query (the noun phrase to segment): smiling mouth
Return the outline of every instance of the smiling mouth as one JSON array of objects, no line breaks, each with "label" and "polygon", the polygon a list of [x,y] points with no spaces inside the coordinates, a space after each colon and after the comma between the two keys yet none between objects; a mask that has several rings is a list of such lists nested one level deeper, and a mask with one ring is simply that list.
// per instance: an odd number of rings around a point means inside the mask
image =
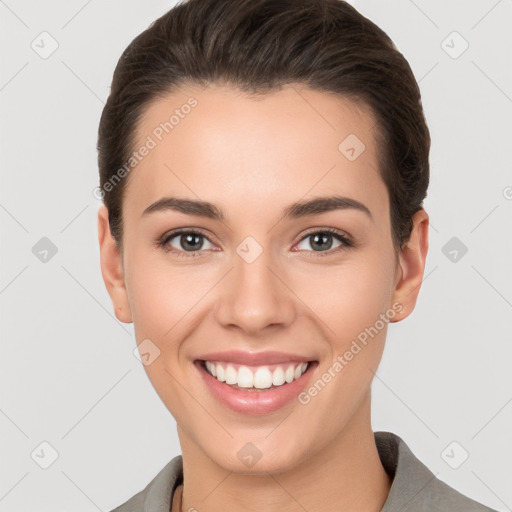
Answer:
[{"label": "smiling mouth", "polygon": [[238,390],[251,392],[259,392],[271,390],[283,387],[299,379],[315,365],[318,361],[296,362],[291,362],[253,366],[238,364],[230,362],[198,360],[198,363],[203,370],[218,381]]}]

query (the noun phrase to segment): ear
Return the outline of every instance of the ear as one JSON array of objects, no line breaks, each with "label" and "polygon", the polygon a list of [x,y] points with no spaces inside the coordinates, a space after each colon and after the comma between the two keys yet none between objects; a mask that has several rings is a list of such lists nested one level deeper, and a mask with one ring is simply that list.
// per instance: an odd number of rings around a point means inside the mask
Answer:
[{"label": "ear", "polygon": [[429,244],[428,236],[429,232],[429,217],[425,210],[422,208],[412,216],[413,226],[410,237],[398,254],[397,268],[392,303],[398,303],[402,305],[402,310],[390,321],[397,322],[402,320],[411,314],[415,306],[422,282]]},{"label": "ear", "polygon": [[113,304],[115,315],[121,322],[128,323],[132,322],[131,312],[125,287],[123,263],[120,249],[117,244],[111,233],[108,218],[108,210],[103,203],[98,211],[98,237],[100,249],[100,261],[102,276],[106,287]]}]

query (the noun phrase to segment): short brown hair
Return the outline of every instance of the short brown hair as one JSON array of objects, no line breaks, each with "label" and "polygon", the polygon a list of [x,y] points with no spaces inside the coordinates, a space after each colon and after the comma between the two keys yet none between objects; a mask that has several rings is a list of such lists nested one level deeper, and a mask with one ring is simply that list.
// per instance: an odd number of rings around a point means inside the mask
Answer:
[{"label": "short brown hair", "polygon": [[428,189],[430,136],[422,108],[420,91],[409,64],[384,31],[343,0],[190,0],[181,2],[155,21],[132,41],[122,54],[114,71],[110,94],[103,110],[99,126],[97,150],[102,197],[108,209],[111,233],[119,244],[122,239],[122,199],[128,176],[112,187],[104,187],[125,163],[134,149],[136,128],[149,103],[187,83],[207,84],[226,83],[246,92],[264,93],[291,83],[301,83],[314,90],[334,93],[369,106],[377,121],[378,145],[380,156],[380,173],[389,193],[392,237],[395,248],[401,248],[411,234],[413,214],[421,208]]}]

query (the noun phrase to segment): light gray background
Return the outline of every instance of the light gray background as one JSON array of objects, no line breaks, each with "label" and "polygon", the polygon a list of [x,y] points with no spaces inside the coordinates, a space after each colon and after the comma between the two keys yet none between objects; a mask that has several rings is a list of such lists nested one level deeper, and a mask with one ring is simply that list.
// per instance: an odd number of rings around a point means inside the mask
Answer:
[{"label": "light gray background", "polygon": [[[173,5],[173,1],[26,1],[0,0],[0,169],[1,173],[0,204],[1,249],[0,272],[1,341],[0,350],[0,511],[107,511],[141,490],[171,458],[180,452],[174,420],[158,398],[134,352],[133,326],[117,322],[101,278],[96,233],[96,214],[99,204],[92,191],[98,183],[95,145],[99,117],[108,93],[113,69],[124,48],[141,31]],[[371,0],[351,3],[386,31],[408,59],[422,90],[424,106],[432,137],[431,184],[425,206],[431,217],[430,248],[423,286],[415,312],[402,323],[390,325],[386,350],[373,385],[373,429],[395,431],[438,477],[465,494],[500,511],[512,510],[512,379],[511,375],[512,279],[512,57],[512,0],[470,1]],[[50,238],[58,252],[44,263],[31,250],[42,237]],[[444,247],[453,236],[469,248],[455,263]],[[40,32],[47,31],[60,46],[45,60],[31,48],[32,41],[48,50],[52,42]],[[40,443],[48,442],[59,456],[46,470],[39,465],[51,462],[51,448]],[[459,56],[464,41],[451,33],[456,30],[470,46]],[[465,449],[470,457],[457,469],[450,468],[462,460]]]}]

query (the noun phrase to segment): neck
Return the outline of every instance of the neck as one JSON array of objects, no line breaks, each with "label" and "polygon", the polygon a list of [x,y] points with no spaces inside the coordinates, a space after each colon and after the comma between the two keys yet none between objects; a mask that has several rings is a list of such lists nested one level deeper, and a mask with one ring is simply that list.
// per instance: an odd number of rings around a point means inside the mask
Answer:
[{"label": "neck", "polygon": [[351,512],[363,510],[367,512],[380,512],[386,500],[391,486],[391,480],[383,468],[375,443],[370,417],[370,396],[368,395],[357,412],[346,426],[330,443],[290,470],[285,472],[251,475],[231,472],[220,466],[211,459],[178,427],[182,451],[184,483],[182,498],[182,510],[199,510],[203,512],[222,512],[229,510],[284,512],[303,510],[310,512]]}]

